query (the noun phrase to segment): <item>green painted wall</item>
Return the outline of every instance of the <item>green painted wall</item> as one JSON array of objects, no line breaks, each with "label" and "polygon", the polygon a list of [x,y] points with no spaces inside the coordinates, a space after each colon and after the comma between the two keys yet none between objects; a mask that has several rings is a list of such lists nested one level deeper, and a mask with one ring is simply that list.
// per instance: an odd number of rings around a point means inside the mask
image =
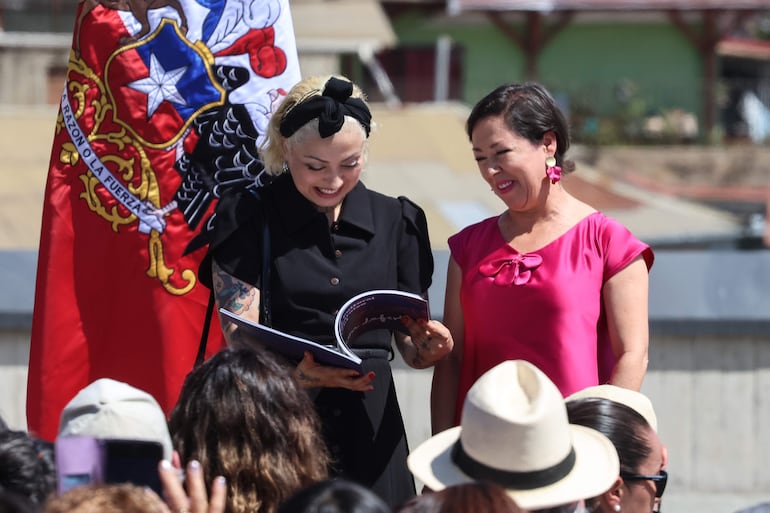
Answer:
[{"label": "green painted wall", "polygon": [[[701,63],[696,51],[676,28],[668,23],[590,23],[574,21],[553,38],[540,55],[539,78],[555,95],[569,104],[569,108],[582,115],[637,117],[679,107],[696,114],[700,120],[702,104]],[[507,81],[523,80],[525,66],[522,51],[492,25],[483,23],[462,23],[458,18],[437,22],[411,13],[392,20],[401,45],[420,44],[433,44],[440,35],[447,35],[465,48],[463,89],[465,102],[471,104],[498,85]],[[622,91],[631,92],[628,101],[620,101]]]},{"label": "green painted wall", "polygon": [[464,49],[464,77],[463,86],[464,100],[468,103],[473,103],[495,87],[505,82],[520,80],[524,71],[524,59],[519,49],[494,27],[486,25],[453,25],[449,27],[433,24],[416,15],[406,15],[392,21],[400,46],[435,44],[439,36],[449,35],[455,43],[460,44]]},{"label": "green painted wall", "polygon": [[540,55],[540,79],[552,89],[580,95],[603,111],[617,103],[614,93],[622,82],[630,81],[634,84],[640,98],[646,100],[652,108],[670,108],[677,107],[696,112],[700,110],[701,88],[701,65],[696,51],[676,28],[669,24],[626,24],[622,25],[573,25],[556,36]]}]

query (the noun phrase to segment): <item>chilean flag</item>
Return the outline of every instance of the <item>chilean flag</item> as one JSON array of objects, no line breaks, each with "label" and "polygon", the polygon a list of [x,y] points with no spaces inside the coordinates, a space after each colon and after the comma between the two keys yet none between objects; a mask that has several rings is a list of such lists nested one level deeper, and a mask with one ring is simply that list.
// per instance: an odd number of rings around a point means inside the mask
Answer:
[{"label": "chilean flag", "polygon": [[[185,254],[188,243],[202,231],[220,193],[228,187],[255,187],[261,166],[256,150],[273,109],[300,76],[288,0],[174,0],[130,3],[130,10],[115,10],[116,2],[89,0],[79,3],[65,86],[57,119],[44,203],[34,308],[28,381],[27,418],[29,431],[44,439],[55,440],[62,407],[82,388],[98,378],[111,377],[151,393],[167,412],[173,407],[186,374],[193,368],[202,332],[209,292],[196,278],[203,249]],[[207,356],[225,344],[215,316],[207,344]]]}]

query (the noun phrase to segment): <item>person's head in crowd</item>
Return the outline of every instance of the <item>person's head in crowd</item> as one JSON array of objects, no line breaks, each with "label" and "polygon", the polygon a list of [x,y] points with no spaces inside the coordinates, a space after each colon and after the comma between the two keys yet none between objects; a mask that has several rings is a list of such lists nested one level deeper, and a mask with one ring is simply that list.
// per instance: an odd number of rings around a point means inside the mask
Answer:
[{"label": "person's head in crowd", "polygon": [[7,424],[3,418],[1,414],[0,417],[0,432],[7,431],[9,428]]},{"label": "person's head in crowd", "polygon": [[[655,432],[658,433],[658,423],[657,416],[651,401],[648,397],[641,392],[610,384],[601,384],[603,385],[592,386],[571,394],[565,399],[567,402],[579,399],[588,398],[603,398],[623,404],[631,408],[641,415]],[[668,458],[667,446],[663,445],[663,456],[664,468],[667,466]]]},{"label": "person's head in crowd", "polygon": [[478,512],[489,513],[525,513],[522,509],[517,505],[504,488],[493,483],[485,482],[473,482],[446,487],[440,491],[424,493],[413,498],[397,509],[395,513],[474,513]]},{"label": "person's head in crowd", "polygon": [[174,445],[183,464],[193,459],[200,462],[205,481],[209,482],[216,476],[225,476],[228,487],[226,511],[230,513],[274,513],[281,502],[303,486],[327,478],[328,453],[320,434],[320,423],[310,398],[296,383],[290,370],[270,352],[247,349],[226,349],[219,352],[187,375],[178,402],[171,413],[169,424]]},{"label": "person's head in crowd", "polygon": [[299,490],[281,504],[277,513],[390,513],[390,508],[379,496],[369,489],[357,483],[341,478],[336,478],[316,482]]},{"label": "person's head in crowd", "polygon": [[126,383],[107,378],[101,378],[88,385],[76,394],[63,409],[60,419],[58,437],[85,436],[101,439],[119,439],[142,440],[159,442],[163,446],[165,459],[171,459],[173,451],[165,414],[156,400],[149,394]]},{"label": "person's head in crowd", "polygon": [[563,398],[556,386],[542,371],[526,360],[510,360],[501,363],[484,373],[471,387],[464,402],[460,425],[437,434],[416,448],[408,459],[409,468],[428,488],[436,491],[455,485],[477,481],[491,482],[503,486],[519,507],[530,511],[549,510],[553,508],[572,511],[586,499],[604,493],[617,479],[619,468],[617,452],[611,442],[596,430],[569,423]]},{"label": "person's head in crowd", "polygon": [[124,484],[89,484],[72,488],[59,495],[52,495],[44,505],[42,512],[47,513],[169,513],[168,507],[156,493],[146,488],[126,483]]},{"label": "person's head in crowd", "polygon": [[28,500],[34,505],[41,505],[56,488],[56,475],[54,463],[53,447],[51,443],[35,438],[22,431],[7,430],[0,432],[0,490],[16,494]]},{"label": "person's head in crowd", "polygon": [[658,426],[657,417],[652,403],[648,397],[640,392],[626,388],[610,384],[603,384],[595,386],[591,386],[570,395],[565,399],[567,402],[585,398],[603,398],[623,404],[631,408],[641,415],[648,423],[653,430],[658,431]]},{"label": "person's head in crowd", "polygon": [[587,502],[590,511],[602,513],[648,513],[652,511],[660,511],[661,498],[667,483],[667,473],[664,469],[665,463],[664,448],[656,432],[642,415],[632,408],[622,403],[607,399],[586,397],[567,401],[567,409],[570,422],[597,430],[609,438],[617,450],[620,462],[620,473],[612,487],[606,492]]}]

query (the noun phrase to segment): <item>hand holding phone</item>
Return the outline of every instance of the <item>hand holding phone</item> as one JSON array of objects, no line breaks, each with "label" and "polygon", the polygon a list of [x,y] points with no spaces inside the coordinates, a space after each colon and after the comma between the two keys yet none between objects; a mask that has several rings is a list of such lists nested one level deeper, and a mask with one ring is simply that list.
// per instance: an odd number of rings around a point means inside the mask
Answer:
[{"label": "hand holding phone", "polygon": [[163,459],[163,447],[159,442],[143,440],[113,439],[102,439],[91,437],[73,436],[71,437],[59,437],[55,443],[55,451],[58,492],[62,493],[72,487],[92,483],[129,483],[149,487],[160,495],[162,488],[157,470],[159,462]]}]

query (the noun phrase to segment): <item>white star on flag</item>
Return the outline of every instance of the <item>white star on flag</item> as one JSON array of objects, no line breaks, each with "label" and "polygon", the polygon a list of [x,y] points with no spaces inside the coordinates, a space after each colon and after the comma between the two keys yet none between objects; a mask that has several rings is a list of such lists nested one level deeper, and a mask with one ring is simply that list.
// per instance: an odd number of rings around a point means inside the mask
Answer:
[{"label": "white star on flag", "polygon": [[163,101],[167,100],[179,104],[184,105],[188,104],[178,91],[176,85],[181,77],[188,68],[182,67],[167,72],[159,62],[154,54],[151,54],[150,69],[150,73],[148,77],[132,82],[126,85],[133,89],[147,94],[147,117],[151,117]]}]

